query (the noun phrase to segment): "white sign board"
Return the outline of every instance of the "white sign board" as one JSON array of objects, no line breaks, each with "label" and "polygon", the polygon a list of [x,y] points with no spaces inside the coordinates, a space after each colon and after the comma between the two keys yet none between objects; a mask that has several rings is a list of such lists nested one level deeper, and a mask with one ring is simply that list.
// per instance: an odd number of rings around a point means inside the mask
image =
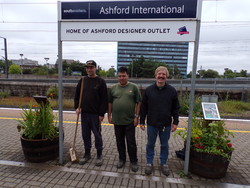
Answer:
[{"label": "white sign board", "polygon": [[216,103],[206,103],[202,102],[202,106],[204,117],[204,119],[209,120],[220,120],[220,117],[217,105]]},{"label": "white sign board", "polygon": [[61,27],[61,37],[62,41],[170,41],[168,42],[175,41],[186,42],[195,40],[196,25],[196,21],[156,21],[152,22],[144,21],[131,21],[127,22],[117,21],[111,22],[62,22]]}]

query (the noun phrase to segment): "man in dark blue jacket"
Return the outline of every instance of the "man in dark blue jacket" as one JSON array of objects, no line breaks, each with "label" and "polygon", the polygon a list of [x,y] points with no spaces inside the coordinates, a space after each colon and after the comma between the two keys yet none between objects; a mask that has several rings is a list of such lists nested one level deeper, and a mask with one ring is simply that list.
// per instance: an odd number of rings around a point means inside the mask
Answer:
[{"label": "man in dark blue jacket", "polygon": [[145,174],[150,175],[153,170],[153,163],[155,151],[155,144],[158,134],[160,141],[161,146],[160,153],[160,169],[163,174],[167,176],[169,175],[169,171],[167,166],[167,162],[169,150],[168,140],[169,140],[171,131],[174,132],[177,128],[179,121],[179,105],[178,96],[175,88],[166,83],[169,73],[166,67],[160,66],[155,70],[155,74],[156,82],[152,85],[146,88],[143,98],[141,106],[140,115],[140,125],[143,130],[145,129],[145,120],[147,117],[147,133],[148,139],[146,149],[146,153],[147,165],[145,169]]}]

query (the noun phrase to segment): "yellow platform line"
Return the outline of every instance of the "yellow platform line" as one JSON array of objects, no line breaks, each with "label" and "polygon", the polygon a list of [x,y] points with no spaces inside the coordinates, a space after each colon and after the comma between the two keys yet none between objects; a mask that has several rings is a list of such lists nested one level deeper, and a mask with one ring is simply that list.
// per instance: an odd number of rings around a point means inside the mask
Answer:
[{"label": "yellow platform line", "polygon": [[[11,120],[22,120],[22,118],[7,117],[0,117],[0,119]],[[230,132],[241,133],[250,133],[250,131],[240,130],[229,130]],[[63,121],[63,123],[68,124],[76,124],[76,121]],[[102,125],[109,126],[113,126],[113,124],[106,123],[102,123]],[[186,128],[178,128],[176,129],[181,129],[181,130]]]},{"label": "yellow platform line", "polygon": [[[238,130],[230,130],[228,131],[233,132],[246,133],[250,133],[250,131]],[[186,128],[178,128],[176,129],[184,130]]]}]

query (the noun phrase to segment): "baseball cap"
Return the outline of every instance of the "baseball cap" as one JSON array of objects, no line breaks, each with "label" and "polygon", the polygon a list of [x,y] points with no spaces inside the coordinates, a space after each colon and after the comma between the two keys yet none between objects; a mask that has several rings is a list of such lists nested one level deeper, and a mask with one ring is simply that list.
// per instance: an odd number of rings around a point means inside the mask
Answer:
[{"label": "baseball cap", "polygon": [[96,62],[92,60],[90,60],[86,62],[86,67],[96,67]]}]

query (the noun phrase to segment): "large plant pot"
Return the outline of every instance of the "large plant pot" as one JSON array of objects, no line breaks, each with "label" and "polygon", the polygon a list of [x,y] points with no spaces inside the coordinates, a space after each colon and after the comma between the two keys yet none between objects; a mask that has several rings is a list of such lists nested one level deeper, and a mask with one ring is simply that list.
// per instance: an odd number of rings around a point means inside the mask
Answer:
[{"label": "large plant pot", "polygon": [[35,163],[43,162],[57,158],[59,154],[59,137],[56,138],[52,140],[48,139],[28,139],[21,137],[21,142],[23,150],[24,155],[26,160],[32,162],[37,162]]},{"label": "large plant pot", "polygon": [[219,155],[215,155],[206,153],[197,152],[193,150],[190,150],[190,155],[189,168],[190,172],[191,172],[197,175],[207,178],[215,179],[224,177],[227,171],[229,163],[229,161],[225,158]]}]

